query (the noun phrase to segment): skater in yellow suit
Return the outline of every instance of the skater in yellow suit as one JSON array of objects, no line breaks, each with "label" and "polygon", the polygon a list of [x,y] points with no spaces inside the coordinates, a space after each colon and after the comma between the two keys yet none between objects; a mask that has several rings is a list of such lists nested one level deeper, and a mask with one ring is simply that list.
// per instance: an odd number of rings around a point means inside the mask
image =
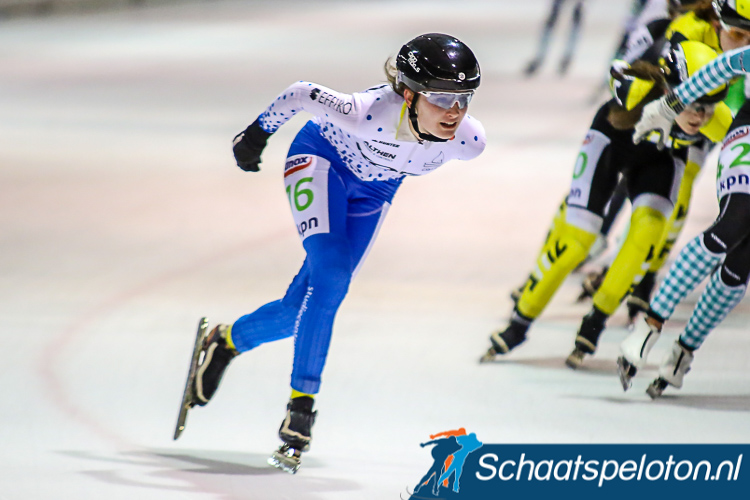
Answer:
[{"label": "skater in yellow suit", "polygon": [[491,335],[492,346],[483,359],[488,360],[498,354],[505,354],[525,341],[529,326],[542,312],[566,276],[585,258],[601,227],[606,206],[620,178],[624,179],[633,209],[628,237],[595,298],[593,309],[584,319],[576,339],[576,349],[569,359],[569,365],[578,367],[584,355],[593,353],[604,324],[630,290],[631,284],[648,268],[664,235],[676,201],[681,179],[688,163],[701,166],[708,145],[723,138],[731,121],[731,111],[720,101],[726,96],[726,86],[716,90],[679,115],[668,139],[669,148],[657,149],[656,138],[636,145],[632,143],[632,131],[644,105],[660,96],[716,57],[715,50],[700,42],[684,41],[674,45],[658,67],[639,60],[612,81],[613,98],[599,109],[584,140],[575,164],[571,186],[566,202],[560,211],[519,298],[508,327]]}]

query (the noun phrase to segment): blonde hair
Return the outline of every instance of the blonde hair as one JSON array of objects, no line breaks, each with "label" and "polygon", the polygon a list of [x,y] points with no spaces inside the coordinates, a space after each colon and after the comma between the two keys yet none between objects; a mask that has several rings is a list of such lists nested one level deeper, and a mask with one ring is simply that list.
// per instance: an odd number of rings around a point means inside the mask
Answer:
[{"label": "blonde hair", "polygon": [[397,69],[395,57],[389,57],[386,61],[384,65],[384,70],[386,77],[388,83],[395,92],[403,97],[404,89],[406,88],[405,84],[397,82],[398,69]]}]

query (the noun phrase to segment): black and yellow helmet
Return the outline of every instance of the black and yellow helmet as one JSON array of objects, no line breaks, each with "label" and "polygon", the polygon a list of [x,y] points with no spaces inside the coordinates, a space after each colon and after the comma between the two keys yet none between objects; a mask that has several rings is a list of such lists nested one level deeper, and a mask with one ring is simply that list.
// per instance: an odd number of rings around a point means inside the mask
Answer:
[{"label": "black and yellow helmet", "polygon": [[715,11],[722,23],[726,24],[727,26],[734,27],[750,31],[750,0],[714,0],[712,4]]},{"label": "black and yellow helmet", "polygon": [[[660,59],[660,67],[669,86],[673,88],[679,85],[690,77],[702,67],[712,61],[717,57],[716,51],[704,43],[686,40],[672,45],[664,57]],[[698,99],[701,103],[713,103],[721,101],[727,97],[728,85],[724,84]]]}]

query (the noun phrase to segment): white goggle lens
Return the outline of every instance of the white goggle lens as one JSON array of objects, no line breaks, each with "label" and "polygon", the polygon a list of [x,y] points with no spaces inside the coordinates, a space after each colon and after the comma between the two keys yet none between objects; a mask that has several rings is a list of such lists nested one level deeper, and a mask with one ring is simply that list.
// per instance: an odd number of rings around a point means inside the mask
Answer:
[{"label": "white goggle lens", "polygon": [[446,92],[432,92],[424,91],[419,94],[424,96],[428,102],[444,109],[451,109],[457,102],[459,108],[462,109],[466,108],[470,102],[473,96],[473,92],[456,93]]}]

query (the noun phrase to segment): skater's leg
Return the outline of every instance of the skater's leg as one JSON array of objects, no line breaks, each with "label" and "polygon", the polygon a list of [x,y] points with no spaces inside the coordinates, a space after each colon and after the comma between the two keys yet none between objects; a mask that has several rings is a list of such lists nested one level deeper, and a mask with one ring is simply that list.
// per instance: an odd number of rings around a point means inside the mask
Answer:
[{"label": "skater's leg", "polygon": [[606,326],[606,322],[629,292],[633,282],[640,282],[647,271],[656,246],[660,243],[667,220],[671,215],[685,163],[678,163],[669,152],[661,151],[650,145],[632,147],[628,144],[628,157],[623,171],[626,179],[628,193],[632,200],[632,210],[628,232],[623,243],[594,296],[592,310],[583,318],[575,340],[575,348],[566,362],[570,368],[578,368],[586,355],[595,353],[600,335]]},{"label": "skater's leg", "polygon": [[[544,240],[537,253],[537,256],[534,262],[538,262],[546,252],[549,241],[559,238],[560,231],[564,224],[566,203],[564,198],[557,211],[547,232]],[[527,278],[520,286],[513,289],[510,295],[514,303],[517,303],[529,279]]]},{"label": "skater's leg", "polygon": [[294,331],[295,338],[294,363],[291,378],[292,397],[287,408],[287,415],[279,430],[279,437],[291,447],[303,451],[309,449],[315,414],[312,410],[315,396],[319,390],[322,372],[327,358],[335,315],[348,290],[349,283],[365,257],[378,231],[390,205],[382,199],[368,198],[349,202],[337,212],[336,223],[331,224],[328,233],[320,233],[305,238],[303,242],[310,266],[310,274],[307,290],[295,322]]},{"label": "skater's leg", "polygon": [[607,204],[600,234],[606,238],[623,207],[627,198],[627,184],[623,176],[618,183],[612,196]]},{"label": "skater's leg", "polygon": [[317,394],[321,375],[327,354],[335,315],[347,291],[351,279],[359,270],[373,243],[390,206],[382,201],[354,202],[349,204],[343,234],[317,235],[306,239],[304,245],[311,265],[310,282],[296,321],[295,359],[291,385],[294,390],[309,394]]},{"label": "skater's leg", "polygon": [[584,259],[600,231],[605,207],[615,188],[617,181],[617,171],[612,167],[611,156],[611,137],[597,128],[601,126],[607,133],[611,128],[606,121],[607,110],[603,107],[598,113],[582,145],[575,166],[563,222],[554,225],[560,228],[548,240],[538,259],[535,267],[517,304],[517,311],[524,317],[531,319],[538,317],[568,274]]},{"label": "skater's leg", "polygon": [[583,0],[578,0],[573,11],[570,30],[564,54],[559,67],[559,73],[564,74],[566,73],[572,60],[580,35],[583,14],[584,2]]},{"label": "skater's leg", "polygon": [[[720,271],[715,273],[700,300],[700,313],[698,306],[694,309],[690,329],[692,338],[683,338],[683,346],[697,348],[711,329],[727,314],[719,310],[713,311],[710,302],[719,298],[724,304],[720,309],[730,310],[738,295],[745,293],[739,290],[746,285],[749,258],[747,246],[747,236],[750,225],[750,195],[733,194],[725,196],[720,203],[721,212],[713,226],[689,242],[681,251],[651,300],[646,319],[636,323],[635,331],[623,341],[621,348],[623,355],[620,364],[623,387],[627,389],[629,381],[638,369],[645,365],[647,356],[658,338],[664,322],[671,317],[677,305],[711,273],[724,256],[723,249],[731,247],[732,258],[726,260]],[[650,391],[655,394],[660,393],[657,386]],[[711,242],[709,249],[705,242]],[[707,317],[717,315],[712,319]]]},{"label": "skater's leg", "polygon": [[[601,285],[593,298],[594,307],[608,315],[613,314],[637,277],[639,282],[653,255],[654,249],[660,241],[665,228],[668,215],[672,210],[672,204],[666,199],[653,197],[649,201],[640,196],[635,202],[629,231],[625,241]],[[639,200],[643,199],[644,203],[638,204]],[[661,205],[661,210],[654,206]]]},{"label": "skater's leg", "polygon": [[309,284],[294,324],[295,344],[294,366],[291,383],[292,389],[309,394],[317,394],[320,383],[320,378],[327,355],[335,315],[348,290],[353,269],[352,262],[351,247],[348,240],[342,236],[331,234],[325,235],[321,234],[308,237],[304,243],[311,269]]},{"label": "skater's leg", "polygon": [[265,343],[293,336],[294,323],[308,287],[309,275],[309,263],[306,259],[301,269],[288,288],[284,298],[264,305],[252,313],[241,317],[231,326],[230,338],[238,352],[245,352]]},{"label": "skater's leg", "polygon": [[742,243],[729,252],[722,266],[712,274],[711,278],[694,309],[684,331],[680,337],[681,342],[687,347],[693,350],[700,348],[708,334],[720,324],[723,320],[744,297],[750,272],[750,238],[746,238]]},{"label": "skater's leg", "polygon": [[669,319],[680,302],[708,276],[724,254],[710,252],[704,243],[704,235],[701,234],[689,242],[680,252],[658,289],[650,304],[652,311],[658,315],[662,321]]},{"label": "skater's leg", "polygon": [[637,275],[631,287],[631,293],[627,299],[629,321],[632,325],[638,313],[647,311],[656,280],[656,276],[666,261],[676,241],[681,234],[689,209],[694,182],[703,162],[705,154],[701,151],[704,155],[700,158],[692,158],[688,161],[681,181],[676,203],[671,215],[667,222],[665,230],[660,242],[655,248],[654,255],[647,272],[640,281]]},{"label": "skater's leg", "polygon": [[690,206],[692,195],[692,190],[697,176],[700,172],[701,166],[697,163],[693,161],[688,161],[680,185],[675,206],[668,221],[664,234],[660,243],[655,250],[655,255],[650,264],[649,271],[656,273],[662,268],[668,257],[676,241],[680,236],[682,232]]},{"label": "skater's leg", "polygon": [[[750,266],[750,235],[748,235],[744,240],[730,250],[722,266],[714,272],[693,311],[684,331],[674,345],[671,352],[667,354],[659,370],[659,378],[650,385],[646,392],[653,398],[660,396],[665,388],[670,385],[678,389],[682,387],[684,377],[689,371],[696,350],[701,347],[706,338],[723,320],[742,299],[746,291]],[[750,226],[746,226],[746,232],[750,233]]]},{"label": "skater's leg", "polygon": [[[536,318],[544,309],[562,282],[573,268],[585,258],[589,248],[594,241],[598,230],[592,227],[584,228],[577,221],[571,222],[567,221],[562,223],[555,237],[549,239],[542,252],[518,302],[517,309],[523,316],[532,319]],[[586,218],[596,223],[596,215],[587,213]],[[582,211],[577,208],[574,212]]]},{"label": "skater's leg", "polygon": [[[519,298],[509,325],[505,330],[493,333],[490,337],[492,346],[480,360],[485,361],[492,359],[494,355],[507,353],[525,341],[527,331],[531,324],[542,312],[566,277],[587,255],[601,228],[604,209],[617,183],[617,172],[611,161],[611,138],[601,130],[612,132],[607,120],[608,107],[604,106],[598,112],[584,140],[575,165],[570,192],[565,209],[565,221],[555,225],[555,231],[547,241]],[[626,140],[631,141],[629,134]]]},{"label": "skater's leg", "polygon": [[672,157],[669,153],[646,146],[634,150],[633,165],[626,176],[628,188],[632,201],[632,210],[628,232],[624,242],[593,299],[594,307],[608,316],[612,315],[631,289],[632,284],[641,282],[655,256],[656,248],[662,243],[667,221],[672,215],[685,167],[685,163]]},{"label": "skater's leg", "polygon": [[744,239],[746,228],[750,226],[750,195],[735,193],[723,197],[720,204],[720,214],[713,226],[692,240],[682,250],[676,259],[651,302],[651,309],[664,320],[669,319],[678,303],[710,274],[729,249],[735,246]]},{"label": "skater's leg", "polygon": [[525,70],[525,73],[530,76],[536,72],[546,56],[553,29],[556,24],[559,17],[560,9],[565,0],[552,0],[551,8],[542,30],[536,55],[528,65]]}]

